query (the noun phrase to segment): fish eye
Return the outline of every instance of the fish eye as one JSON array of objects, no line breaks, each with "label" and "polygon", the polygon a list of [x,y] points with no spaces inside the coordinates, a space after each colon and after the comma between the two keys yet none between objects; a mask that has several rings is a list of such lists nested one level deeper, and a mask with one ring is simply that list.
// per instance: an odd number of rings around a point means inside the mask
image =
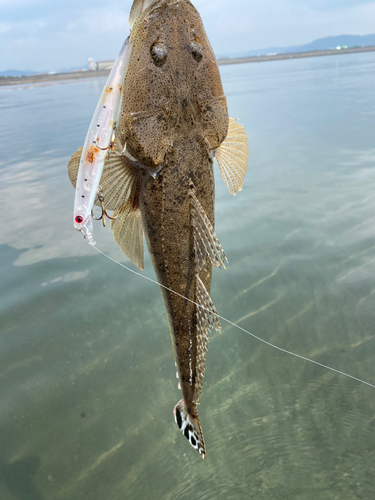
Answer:
[{"label": "fish eye", "polygon": [[167,54],[165,45],[159,42],[155,42],[151,47],[150,49],[150,53],[152,58],[155,65],[160,66],[161,66],[166,62]]},{"label": "fish eye", "polygon": [[201,44],[197,41],[195,40],[190,43],[190,46],[192,53],[193,56],[196,61],[199,62],[202,60],[203,56],[203,48]]}]

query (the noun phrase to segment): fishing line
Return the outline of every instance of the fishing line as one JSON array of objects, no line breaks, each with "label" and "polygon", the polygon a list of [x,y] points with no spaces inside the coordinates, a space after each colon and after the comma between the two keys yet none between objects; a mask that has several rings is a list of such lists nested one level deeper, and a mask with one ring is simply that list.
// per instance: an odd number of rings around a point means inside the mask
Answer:
[{"label": "fishing line", "polygon": [[375,389],[375,385],[341,371],[308,358],[285,349],[271,343],[259,337],[227,319],[188,298],[150,278],[137,272],[123,264],[117,261],[103,252],[95,246],[92,246],[96,251],[123,268],[130,272],[155,284],[194,304],[204,310],[216,316],[227,323],[249,335],[262,343],[267,345],[277,350],[290,355],[319,366],[326,369],[361,383],[371,387]]}]

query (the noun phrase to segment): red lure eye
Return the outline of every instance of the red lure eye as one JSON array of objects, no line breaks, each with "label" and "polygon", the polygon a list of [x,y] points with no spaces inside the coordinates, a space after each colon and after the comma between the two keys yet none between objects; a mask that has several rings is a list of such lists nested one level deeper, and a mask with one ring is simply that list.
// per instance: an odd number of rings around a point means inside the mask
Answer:
[{"label": "red lure eye", "polygon": [[75,218],[75,222],[79,224],[83,222],[83,218],[80,216],[76,216]]}]

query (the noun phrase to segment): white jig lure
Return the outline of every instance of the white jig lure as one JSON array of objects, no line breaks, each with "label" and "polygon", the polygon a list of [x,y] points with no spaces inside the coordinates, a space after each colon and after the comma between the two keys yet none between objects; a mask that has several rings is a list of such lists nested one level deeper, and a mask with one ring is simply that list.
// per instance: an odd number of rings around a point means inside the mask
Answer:
[{"label": "white jig lure", "polygon": [[74,227],[82,233],[90,245],[96,245],[93,235],[92,210],[107,154],[114,140],[116,119],[120,103],[122,89],[130,58],[129,36],[124,43],[111,71],[96,108],[83,146],[76,185],[74,209]]}]

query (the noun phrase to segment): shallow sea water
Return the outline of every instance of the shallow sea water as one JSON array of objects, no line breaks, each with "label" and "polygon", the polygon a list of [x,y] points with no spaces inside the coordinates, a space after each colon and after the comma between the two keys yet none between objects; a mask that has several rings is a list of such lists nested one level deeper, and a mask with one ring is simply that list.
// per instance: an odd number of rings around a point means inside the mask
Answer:
[{"label": "shallow sea water", "polygon": [[[199,412],[207,448],[207,458],[204,462],[181,435],[173,421],[172,409],[180,397],[162,298],[157,286],[129,273],[95,252],[72,227],[73,191],[65,168],[72,153],[82,144],[104,81],[100,79],[48,86],[0,88],[3,145],[0,160],[0,201],[2,216],[0,239],[1,292],[0,305],[0,500],[75,500],[166,499],[347,500],[375,498],[375,389],[270,348],[224,322],[221,334],[212,333]],[[212,298],[220,314],[268,341],[375,384],[375,361],[375,55],[371,53],[221,67],[231,117],[238,118],[248,131],[250,147],[249,167],[243,191],[234,197],[228,194],[216,168],[216,231],[229,259],[227,270],[213,270]],[[96,224],[97,247],[129,265],[115,243],[109,229]],[[154,277],[148,255],[144,275]]]}]

